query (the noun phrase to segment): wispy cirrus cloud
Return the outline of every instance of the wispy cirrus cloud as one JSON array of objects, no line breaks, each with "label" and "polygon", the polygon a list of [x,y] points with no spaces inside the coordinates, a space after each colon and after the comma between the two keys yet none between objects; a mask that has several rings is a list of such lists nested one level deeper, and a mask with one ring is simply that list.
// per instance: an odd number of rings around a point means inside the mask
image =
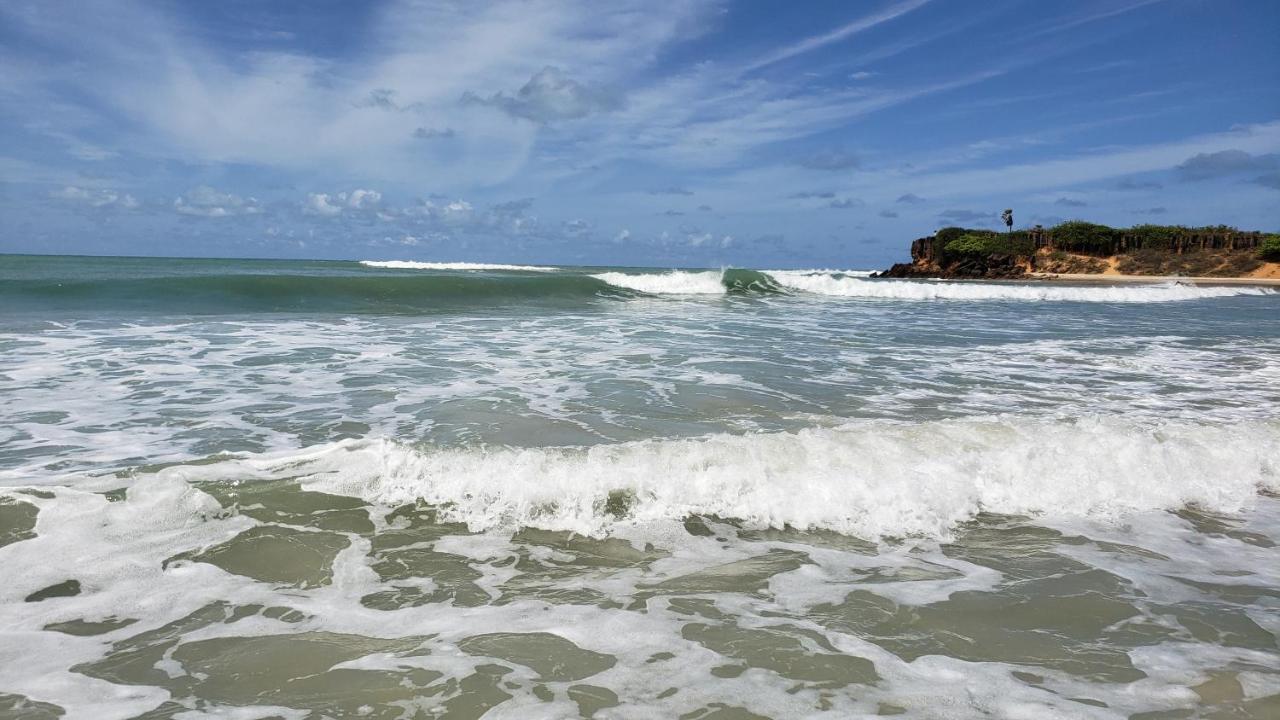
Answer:
[{"label": "wispy cirrus cloud", "polygon": [[815,170],[836,171],[854,169],[858,168],[862,163],[861,158],[855,153],[842,149],[826,149],[799,159],[798,164],[802,167]]},{"label": "wispy cirrus cloud", "polygon": [[[693,37],[718,5],[717,0],[695,0],[660,13],[648,12],[640,0],[625,0],[604,8],[578,3],[496,3],[432,6],[402,0],[373,8],[363,41],[372,51],[357,57],[327,57],[274,47],[242,54],[209,42],[166,7],[128,1],[76,10],[19,0],[0,9],[0,17],[14,31],[51,49],[55,56],[84,58],[88,61],[28,64],[20,89],[70,87],[147,137],[130,145],[145,153],[190,161],[250,163],[290,169],[326,170],[406,181],[428,169],[448,174],[464,185],[491,183],[510,177],[526,162],[537,138],[538,124],[588,116],[622,101],[603,89],[629,81],[654,59],[656,50],[679,38]],[[460,148],[417,140],[447,138],[457,141]],[[512,116],[533,121],[530,125],[512,124]],[[459,102],[469,91],[478,102]],[[512,78],[525,78],[512,93]]]},{"label": "wispy cirrus cloud", "polygon": [[1052,157],[1041,161],[909,176],[914,187],[926,193],[960,196],[978,191],[984,193],[1048,189],[1082,183],[1104,181],[1147,172],[1170,171],[1198,155],[1211,155],[1228,149],[1252,155],[1270,155],[1280,150],[1280,121],[1238,127],[1228,132],[1207,134],[1164,143],[1111,148],[1068,158]]},{"label": "wispy cirrus cloud", "polygon": [[743,71],[750,72],[792,58],[847,39],[855,35],[895,19],[928,3],[931,0],[906,0],[894,4],[881,11],[847,23],[827,32],[808,37],[778,49],[748,64]]}]

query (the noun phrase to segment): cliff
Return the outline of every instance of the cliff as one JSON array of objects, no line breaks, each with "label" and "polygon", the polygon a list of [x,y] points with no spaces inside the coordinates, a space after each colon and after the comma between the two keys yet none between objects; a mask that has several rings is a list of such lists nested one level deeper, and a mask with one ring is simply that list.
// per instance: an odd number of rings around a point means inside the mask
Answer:
[{"label": "cliff", "polygon": [[1197,228],[1145,225],[1119,229],[1075,220],[1048,229],[1039,227],[1007,233],[953,227],[941,229],[932,236],[917,239],[910,245],[911,263],[898,263],[878,276],[883,277],[1012,278],[1032,273],[1111,273],[1163,275],[1172,274],[1225,277],[1246,275],[1280,259],[1280,236],[1222,226]]}]

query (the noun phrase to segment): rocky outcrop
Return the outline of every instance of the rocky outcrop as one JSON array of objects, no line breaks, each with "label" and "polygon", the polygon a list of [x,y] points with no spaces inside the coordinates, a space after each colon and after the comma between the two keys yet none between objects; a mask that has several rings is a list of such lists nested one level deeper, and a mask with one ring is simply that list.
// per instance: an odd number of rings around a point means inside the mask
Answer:
[{"label": "rocky outcrop", "polygon": [[937,251],[939,243],[934,237],[917,239],[911,245],[912,263],[896,263],[887,270],[872,275],[872,277],[895,278],[958,278],[981,279],[1008,279],[1022,277],[1033,268],[1029,258],[1002,253],[995,253],[977,256],[969,255],[957,258],[947,258]]},{"label": "rocky outcrop", "polygon": [[[1102,272],[1110,263],[1132,257],[1142,258],[1143,263],[1128,263],[1132,268],[1192,265],[1220,266],[1218,274],[1229,274],[1257,254],[1270,236],[1261,232],[1241,231],[1227,227],[1192,228],[1148,225],[1129,228],[1115,228],[1072,220],[1050,229],[1038,227],[1006,234],[959,228],[944,228],[933,235],[914,240],[910,247],[911,262],[897,264],[873,277],[902,278],[958,278],[991,279],[1024,277],[1028,272]],[[1152,256],[1167,257],[1170,263],[1151,263]],[[1002,252],[986,252],[986,246]],[[956,251],[962,244],[966,245],[963,251]],[[1143,273],[1140,268],[1129,272]]]},{"label": "rocky outcrop", "polygon": [[896,263],[886,270],[876,273],[872,273],[870,277],[895,278],[908,278],[937,277],[941,271],[935,267],[930,267],[913,263]]},{"label": "rocky outcrop", "polygon": [[899,263],[884,271],[873,275],[873,277],[894,278],[941,278],[1000,279],[1018,278],[1025,275],[1029,269],[1025,260],[1007,255],[991,255],[981,258],[968,258],[948,264],[944,267],[930,263]]}]

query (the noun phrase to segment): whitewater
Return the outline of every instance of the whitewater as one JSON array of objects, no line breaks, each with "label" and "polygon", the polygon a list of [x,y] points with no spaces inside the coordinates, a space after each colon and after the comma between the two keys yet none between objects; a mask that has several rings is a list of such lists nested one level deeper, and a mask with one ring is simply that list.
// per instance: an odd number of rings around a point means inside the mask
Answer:
[{"label": "whitewater", "polygon": [[1060,283],[885,280],[858,269],[643,269],[392,260],[329,262],[10,257],[0,264],[0,618],[0,716],[91,718],[182,717],[718,718],[989,717],[1276,716],[1280,692],[1280,296],[1266,288],[1168,283],[1119,287]]}]

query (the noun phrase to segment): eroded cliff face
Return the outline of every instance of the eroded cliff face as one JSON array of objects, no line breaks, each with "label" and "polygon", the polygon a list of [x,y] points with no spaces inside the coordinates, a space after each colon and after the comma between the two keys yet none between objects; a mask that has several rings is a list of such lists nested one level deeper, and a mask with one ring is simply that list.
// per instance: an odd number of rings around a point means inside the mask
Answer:
[{"label": "eroded cliff face", "polygon": [[968,257],[943,264],[931,262],[926,259],[909,263],[899,263],[884,271],[874,277],[901,278],[949,278],[1000,279],[1017,278],[1025,275],[1033,269],[1030,259],[1004,254],[993,254],[981,257]]}]

